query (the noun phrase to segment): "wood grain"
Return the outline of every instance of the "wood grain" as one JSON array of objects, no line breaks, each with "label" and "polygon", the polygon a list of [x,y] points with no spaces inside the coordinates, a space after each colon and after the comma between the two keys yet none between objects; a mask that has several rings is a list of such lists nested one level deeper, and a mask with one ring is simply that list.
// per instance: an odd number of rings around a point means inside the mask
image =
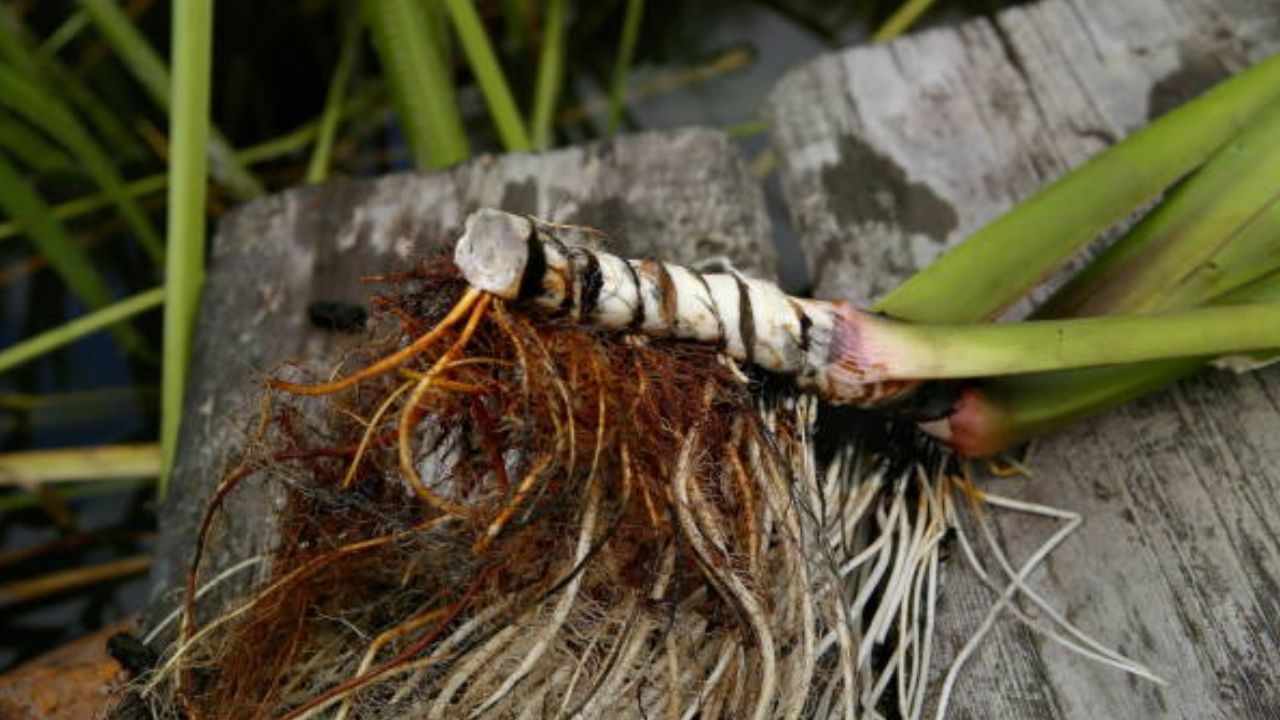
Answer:
[{"label": "wood grain", "polygon": [[[374,180],[342,181],[293,190],[243,206],[223,220],[214,242],[211,266],[199,319],[177,463],[162,521],[153,574],[151,621],[175,608],[191,557],[196,530],[208,496],[245,443],[257,416],[263,380],[285,362],[331,362],[357,338],[317,329],[308,321],[307,306],[313,301],[363,302],[367,290],[359,278],[438,257],[443,242],[457,235],[467,214],[479,206],[492,206],[564,222],[587,224],[611,232],[617,252],[640,257],[654,254],[687,262],[706,256],[728,255],[743,269],[769,275],[776,262],[762,196],[727,136],[709,130],[643,134],[549,153],[483,158],[439,175],[400,174]],[[276,500],[252,482],[232,494],[215,530],[219,540],[205,561],[203,577],[272,547],[277,530],[272,520]],[[213,594],[213,605],[229,593]]]},{"label": "wood grain", "polygon": [[[886,46],[858,47],[823,57],[791,73],[771,95],[768,110],[790,210],[800,232],[818,294],[869,302],[1016,202],[1107,145],[1228,75],[1280,48],[1280,3],[1261,0],[1051,0],[1008,10],[995,17],[910,36]],[[1196,379],[1031,446],[1027,460],[1036,475],[1030,480],[991,480],[989,490],[1080,512],[1085,523],[1031,581],[1087,633],[1154,668],[1171,683],[1164,688],[1085,661],[1005,617],[962,674],[950,718],[1280,718],[1280,473],[1280,372],[1275,369],[1244,377],[1215,374]],[[984,616],[994,597],[961,562],[947,569],[941,604],[939,675]],[[1049,521],[995,510],[1000,536],[1020,562],[1057,527]]]}]

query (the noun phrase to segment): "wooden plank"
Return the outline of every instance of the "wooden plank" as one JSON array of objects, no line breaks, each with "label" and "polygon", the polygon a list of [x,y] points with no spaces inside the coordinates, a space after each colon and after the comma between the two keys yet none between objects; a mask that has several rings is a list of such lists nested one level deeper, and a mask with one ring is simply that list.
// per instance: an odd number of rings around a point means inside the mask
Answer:
[{"label": "wooden plank", "polygon": [[[340,181],[291,191],[260,200],[233,212],[220,224],[200,315],[177,463],[168,501],[164,506],[152,585],[152,621],[175,606],[186,574],[201,513],[214,486],[248,436],[256,416],[262,380],[284,361],[332,361],[353,338],[310,326],[307,305],[316,300],[362,303],[366,291],[359,278],[431,258],[442,242],[457,235],[467,214],[479,206],[493,206],[559,221],[591,225],[613,233],[617,251],[640,257],[653,254],[686,262],[724,254],[752,273],[772,275],[775,258],[761,191],[745,169],[731,140],[716,131],[686,131],[644,134],[550,153],[483,158],[446,173],[395,175],[374,180]],[[233,493],[217,530],[220,539],[206,561],[206,576],[272,546],[275,530],[270,518],[274,500],[252,483]]]},{"label": "wooden plank", "polygon": [[[1267,0],[1050,0],[877,47],[858,47],[820,58],[787,76],[768,102],[784,187],[820,295],[868,302],[1039,187],[1179,102],[1280,48],[1280,5]],[[1032,580],[1069,619],[1111,646],[1152,666],[1172,683],[1162,688],[1083,660],[1005,617],[962,674],[950,718],[1280,718],[1280,496],[1280,370],[1242,377],[1217,374],[1200,378],[1032,446],[1033,480],[992,480],[996,492],[1081,512],[1086,522]],[[946,570],[941,611],[939,674],[977,626],[994,598],[961,562]],[[998,532],[1020,562],[1056,528],[1048,521],[996,510]]]}]

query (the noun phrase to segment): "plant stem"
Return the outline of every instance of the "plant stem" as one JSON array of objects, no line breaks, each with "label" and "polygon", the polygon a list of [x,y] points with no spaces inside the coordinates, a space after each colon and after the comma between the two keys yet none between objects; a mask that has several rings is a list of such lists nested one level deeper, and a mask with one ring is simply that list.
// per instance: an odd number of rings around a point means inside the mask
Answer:
[{"label": "plant stem", "polygon": [[163,467],[159,491],[165,497],[168,476],[174,462],[192,340],[204,272],[206,171],[209,125],[213,19],[213,0],[173,0],[173,108],[170,125],[172,155],[168,199],[168,252],[160,433]]},{"label": "plant stem", "polygon": [[333,144],[341,117],[347,87],[350,83],[360,45],[362,26],[360,17],[358,13],[347,18],[342,48],[329,86],[323,111],[319,122],[316,141],[309,164],[305,180],[309,184],[321,182],[328,177]]},{"label": "plant stem", "polygon": [[14,367],[92,333],[112,326],[138,314],[161,305],[165,299],[165,288],[154,288],[89,314],[64,323],[55,328],[6,348],[0,352],[0,373],[6,372]]},{"label": "plant stem", "polygon": [[1280,55],[1276,55],[1224,82],[1096,156],[990,224],[891,292],[877,304],[877,309],[894,316],[918,322],[966,323],[992,318],[1031,289],[1097,235],[1193,169],[1280,96]]},{"label": "plant stem", "polygon": [[[1204,357],[1140,363],[1118,367],[1066,371],[988,379],[969,389],[950,417],[930,426],[965,455],[989,456],[1024,441],[1109,410],[1168,385],[1206,367]],[[1214,304],[1221,305],[1280,302],[1280,269],[1269,275],[1214,299]],[[1264,363],[1274,359],[1274,353],[1261,353],[1254,356],[1255,362]]]},{"label": "plant stem", "polygon": [[1108,317],[979,325],[913,325],[864,316],[856,331],[860,342],[855,363],[880,375],[871,378],[901,380],[987,377],[1123,364],[1164,359],[1212,356],[1280,347],[1280,303],[1259,303],[1194,309],[1157,315]]},{"label": "plant stem", "polygon": [[552,145],[552,128],[555,108],[562,84],[564,69],[565,41],[564,29],[566,0],[549,0],[544,18],[542,40],[535,93],[535,101],[532,118],[535,147],[543,151]]},{"label": "plant stem", "polygon": [[1008,377],[984,381],[966,390],[949,416],[943,420],[925,425],[925,429],[943,439],[964,456],[989,457],[1028,440],[1114,408],[1166,386],[1203,368],[1205,361],[1197,358],[1141,363],[1119,367],[1100,368]]},{"label": "plant stem", "polygon": [[621,125],[626,102],[628,81],[633,63],[635,50],[644,13],[644,0],[628,0],[625,13],[619,49],[616,58],[610,87],[608,113],[606,131],[608,135],[616,134]]},{"label": "plant stem", "polygon": [[[453,24],[506,150],[510,152],[526,151],[532,148],[528,133],[483,25],[471,0],[442,0]],[[552,5],[563,0],[552,0]]]},{"label": "plant stem", "polygon": [[470,152],[458,108],[453,86],[440,53],[438,45],[428,26],[425,7],[411,0],[364,0],[363,7],[400,120],[401,126],[418,168],[423,170],[441,168],[464,160]]}]

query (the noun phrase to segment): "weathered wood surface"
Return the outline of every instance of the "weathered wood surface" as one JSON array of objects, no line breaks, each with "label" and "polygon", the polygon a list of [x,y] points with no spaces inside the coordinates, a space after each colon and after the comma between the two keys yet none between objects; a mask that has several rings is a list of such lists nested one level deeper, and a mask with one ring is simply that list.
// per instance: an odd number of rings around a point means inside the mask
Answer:
[{"label": "weathered wood surface", "polygon": [[[770,275],[776,262],[761,190],[747,172],[728,137],[710,130],[638,135],[539,155],[513,155],[484,159],[435,175],[401,174],[368,181],[343,181],[294,190],[241,207],[222,222],[213,246],[213,256],[199,321],[178,456],[153,571],[152,619],[174,607],[188,567],[201,512],[220,475],[233,461],[257,415],[263,379],[283,362],[316,360],[329,364],[353,338],[311,327],[306,308],[312,300],[362,302],[367,292],[359,278],[399,268],[431,254],[441,241],[456,237],[467,214],[479,206],[493,206],[565,222],[586,224],[611,232],[617,251],[640,257],[653,254],[689,262],[707,256],[730,255],[746,270]],[[274,499],[251,482],[233,493],[217,529],[219,543],[204,565],[209,573],[271,547],[276,529],[271,521]]]},{"label": "weathered wood surface", "polygon": [[[872,300],[1026,195],[1175,104],[1280,48],[1280,3],[1268,0],[1050,0],[958,26],[910,36],[887,46],[855,48],[818,59],[788,76],[770,97],[769,110],[786,193],[820,295]],[[960,678],[951,718],[1280,718],[1280,367],[1249,376],[1208,375],[1032,446],[1028,459],[1034,479],[993,481],[997,492],[1084,513],[1085,523],[1031,582],[1086,631],[1157,669],[1171,684],[1163,688],[1084,661],[1005,617]],[[992,596],[960,562],[951,564],[942,587],[939,670],[945,667],[991,605]],[[996,512],[1003,537],[1023,558],[1056,528],[1050,522]]]}]

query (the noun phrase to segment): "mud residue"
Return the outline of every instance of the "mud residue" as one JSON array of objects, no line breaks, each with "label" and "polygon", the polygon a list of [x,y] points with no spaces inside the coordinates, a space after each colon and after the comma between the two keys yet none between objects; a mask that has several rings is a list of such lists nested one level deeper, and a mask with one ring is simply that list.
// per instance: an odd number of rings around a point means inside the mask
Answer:
[{"label": "mud residue", "polygon": [[509,212],[534,215],[539,212],[538,201],[538,184],[533,178],[517,182],[508,182],[505,186],[498,207]]},{"label": "mud residue", "polygon": [[1179,66],[1156,82],[1149,91],[1147,117],[1152,120],[1183,104],[1219,82],[1230,76],[1230,70],[1222,64],[1221,59],[1213,55],[1202,53],[1182,53],[1182,59]]},{"label": "mud residue", "polygon": [[821,182],[829,197],[829,204],[841,227],[854,227],[872,222],[879,222],[899,227],[906,233],[922,234],[940,243],[958,226],[958,216],[953,207],[939,196],[926,184],[912,181],[898,164],[855,136],[844,136],[838,142],[840,161],[822,170]]}]

